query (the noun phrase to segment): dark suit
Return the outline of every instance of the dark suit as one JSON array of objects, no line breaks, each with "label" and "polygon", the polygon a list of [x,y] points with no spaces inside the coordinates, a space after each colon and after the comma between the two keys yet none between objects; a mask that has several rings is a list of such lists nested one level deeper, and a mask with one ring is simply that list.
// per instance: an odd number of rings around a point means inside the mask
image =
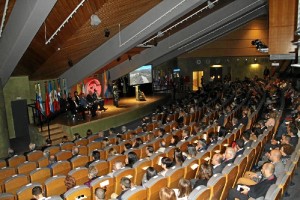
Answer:
[{"label": "dark suit", "polygon": [[245,125],[246,127],[248,123],[248,118],[249,117],[245,116],[241,118],[239,123],[241,123]]},{"label": "dark suit", "polygon": [[298,137],[297,136],[293,136],[292,138],[291,136],[290,144],[294,147],[296,147],[298,143]]},{"label": "dark suit", "polygon": [[245,149],[243,148],[244,149],[240,149],[240,150],[236,152],[236,157],[240,155],[243,155]]},{"label": "dark suit", "polygon": [[213,174],[222,173],[223,168],[222,164],[218,165],[217,167],[213,168]]},{"label": "dark suit", "polygon": [[248,148],[247,147],[251,148],[251,146],[253,142],[254,141],[250,140],[246,143],[244,143],[244,149]]},{"label": "dark suit", "polygon": [[224,160],[221,165],[222,167],[223,170],[227,165],[228,164],[233,163],[235,159],[236,158],[232,158],[234,159]]},{"label": "dark suit", "polygon": [[123,190],[117,198],[117,200],[122,200],[122,195],[128,190]]},{"label": "dark suit", "polygon": [[250,196],[251,197],[255,199],[260,197],[265,196],[269,188],[272,184],[275,184],[277,179],[275,175],[272,175],[272,176],[268,178],[263,180],[255,185],[249,186],[250,190],[248,193],[248,195],[243,194],[235,188],[231,189],[230,188],[229,194],[227,200],[233,200],[236,198],[240,199],[241,200],[248,200]]}]

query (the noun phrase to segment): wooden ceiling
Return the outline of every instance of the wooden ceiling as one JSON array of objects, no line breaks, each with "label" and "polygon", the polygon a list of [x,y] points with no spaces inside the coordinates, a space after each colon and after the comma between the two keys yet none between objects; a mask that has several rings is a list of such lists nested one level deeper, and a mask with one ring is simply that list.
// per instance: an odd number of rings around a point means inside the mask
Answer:
[{"label": "wooden ceiling", "polygon": [[[82,0],[58,0],[54,7],[39,30],[13,72],[12,76],[24,75],[28,75],[31,80],[39,80],[56,78],[104,43],[119,32],[119,24],[121,30],[133,22],[149,10],[161,2],[161,0],[86,0],[69,21],[54,38],[48,45],[44,44]],[[159,41],[186,27],[212,12],[230,3],[235,0],[227,0],[225,1],[219,1],[214,8],[205,10],[194,17],[176,27],[163,36],[152,43]],[[133,48],[122,56],[117,60],[113,61],[101,69],[100,73],[104,70],[111,68],[135,55],[141,52],[144,48]],[[95,27],[90,25],[90,18],[92,14],[96,14],[101,20],[100,25]],[[206,5],[203,4],[175,22],[164,28],[166,29]],[[16,0],[10,0],[6,20],[7,20]],[[5,1],[2,0],[0,4],[0,17],[2,17]],[[104,29],[109,29],[110,33],[110,37],[104,37]]]}]

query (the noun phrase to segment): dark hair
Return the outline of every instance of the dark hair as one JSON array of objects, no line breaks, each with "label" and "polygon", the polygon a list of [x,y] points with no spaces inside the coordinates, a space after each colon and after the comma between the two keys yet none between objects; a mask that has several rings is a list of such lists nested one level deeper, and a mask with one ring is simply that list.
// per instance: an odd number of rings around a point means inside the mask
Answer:
[{"label": "dark hair", "polygon": [[32,195],[36,196],[42,194],[42,188],[40,186],[36,186],[32,188]]},{"label": "dark hair", "polygon": [[150,152],[148,153],[154,153],[154,149],[153,146],[149,145],[145,148]]},{"label": "dark hair", "polygon": [[95,150],[92,152],[92,156],[94,160],[100,160],[100,152]]},{"label": "dark hair", "polygon": [[221,126],[219,130],[218,135],[220,137],[225,137],[227,133],[227,131],[225,127],[223,126]]},{"label": "dark hair", "polygon": [[296,128],[293,124],[293,126],[290,126],[290,131],[293,135],[297,135],[298,131],[297,126]]},{"label": "dark hair", "polygon": [[172,145],[176,146],[177,144],[180,140],[178,136],[177,135],[173,135],[172,138],[174,139],[174,143]]},{"label": "dark hair", "polygon": [[207,163],[204,163],[200,165],[200,169],[198,175],[199,179],[203,179],[208,180],[212,177],[213,174],[212,170],[212,166],[211,165]]},{"label": "dark hair", "polygon": [[168,169],[172,167],[173,166],[173,162],[170,158],[166,157],[164,157],[161,159],[161,163],[167,166],[165,167],[168,168]]},{"label": "dark hair", "polygon": [[66,187],[67,187],[67,191],[68,190],[73,187],[77,185],[76,184],[75,178],[69,175],[67,175],[64,182]]},{"label": "dark hair", "polygon": [[134,144],[133,148],[138,148],[141,144],[142,146],[143,142],[141,138],[136,138],[135,142],[135,146]]},{"label": "dark hair", "polygon": [[289,156],[294,152],[294,147],[288,144],[283,144],[281,147],[281,148],[286,155]]},{"label": "dark hair", "polygon": [[291,140],[291,136],[289,135],[282,135],[286,137],[285,138],[288,142],[289,144]]},{"label": "dark hair", "polygon": [[127,150],[133,147],[132,146],[130,143],[129,143],[127,143],[124,145]]},{"label": "dark hair", "polygon": [[127,156],[128,156],[128,163],[129,164],[125,165],[132,168],[134,163],[136,163],[138,160],[139,159],[136,153],[134,152],[129,152]]},{"label": "dark hair", "polygon": [[239,148],[243,148],[244,146],[244,140],[240,139],[238,139],[237,138],[236,143]]},{"label": "dark hair", "polygon": [[191,182],[189,180],[185,179],[181,178],[183,179],[180,179],[178,185],[179,193],[178,197],[180,198],[189,196],[190,192],[191,194],[192,189]]},{"label": "dark hair", "polygon": [[52,145],[52,140],[48,138],[46,140],[46,144],[51,145]]},{"label": "dark hair", "polygon": [[242,137],[243,137],[247,140],[251,139],[250,138],[250,132],[251,131],[247,130],[242,133]]},{"label": "dark hair", "polygon": [[126,177],[122,177],[121,179],[121,183],[126,189],[130,189],[131,187],[131,180],[130,179]]},{"label": "dark hair", "polygon": [[196,147],[192,144],[188,144],[187,147],[188,154],[191,156],[196,156],[197,152]]},{"label": "dark hair", "polygon": [[146,179],[149,180],[153,177],[157,175],[157,170],[156,172],[155,168],[151,167],[148,167],[146,171]]}]

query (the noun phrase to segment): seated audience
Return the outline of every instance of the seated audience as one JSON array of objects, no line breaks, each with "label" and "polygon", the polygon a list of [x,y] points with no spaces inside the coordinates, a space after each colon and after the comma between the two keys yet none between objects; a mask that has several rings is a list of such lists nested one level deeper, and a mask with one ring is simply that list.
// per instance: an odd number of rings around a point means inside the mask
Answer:
[{"label": "seated audience", "polygon": [[153,146],[149,145],[146,147],[146,152],[147,158],[151,157],[153,155],[154,151],[154,150]]},{"label": "seated audience", "polygon": [[79,155],[79,148],[78,147],[74,147],[72,150],[72,157],[67,160],[71,162],[71,160]]},{"label": "seated audience", "polygon": [[283,144],[282,146],[281,144],[280,151],[282,155],[281,159],[283,164],[285,165],[290,158],[294,150],[294,147],[290,146],[292,145],[287,144]]},{"label": "seated audience", "polygon": [[173,135],[171,139],[171,142],[169,146],[176,146],[177,144],[180,140],[178,136],[177,135]]},{"label": "seated audience", "polygon": [[[67,175],[64,181],[66,187],[66,191],[67,191],[72,188],[76,186],[76,183],[75,178],[69,175]],[[62,194],[61,196],[63,199],[64,195],[64,194]]]},{"label": "seated audience", "polygon": [[182,178],[181,180],[180,178],[178,185],[178,189],[174,189],[175,193],[177,197],[177,200],[187,200],[190,193],[191,193],[192,189],[191,182],[189,180]]},{"label": "seated audience", "polygon": [[249,130],[247,130],[242,133],[242,138],[244,141],[244,148],[246,149],[248,146],[250,148],[252,144],[252,142],[254,141],[250,140],[250,134],[251,134]]},{"label": "seated audience", "polygon": [[213,169],[211,165],[207,163],[204,163],[200,165],[199,171],[197,175],[197,178],[199,179],[196,179],[194,184],[193,188],[195,188],[201,185],[207,186],[207,184],[208,180],[212,177],[213,173]]},{"label": "seated audience", "polygon": [[90,165],[91,164],[96,161],[100,160],[100,152],[96,150],[95,149],[92,153],[92,156],[93,160],[86,163],[85,167],[88,168]]},{"label": "seated audience", "polygon": [[227,164],[233,163],[235,158],[236,153],[234,149],[231,147],[227,147],[223,156],[222,168],[225,168]]},{"label": "seated audience", "polygon": [[105,200],[105,189],[98,187],[100,188],[96,188],[95,193],[95,200]]},{"label": "seated audience", "polygon": [[29,146],[29,151],[28,152],[24,152],[24,156],[26,156],[31,152],[35,150],[36,145],[34,143],[30,143]]},{"label": "seated audience", "polygon": [[214,154],[212,158],[211,163],[213,166],[213,174],[222,173],[223,167],[222,165],[223,157],[221,154],[217,153],[218,154]]},{"label": "seated audience", "polygon": [[136,153],[134,152],[129,152],[125,160],[126,165],[125,166],[125,167],[129,167],[132,168],[135,162],[136,163],[139,159]]},{"label": "seated audience", "polygon": [[243,155],[245,149],[244,148],[244,140],[242,139],[237,139],[236,141],[236,145],[235,145],[234,149],[236,152],[236,156],[235,154],[236,157],[240,155]]},{"label": "seated audience", "polygon": [[155,176],[157,176],[157,171],[152,167],[148,167],[145,174],[143,175],[142,184],[142,185],[146,183],[148,181]]},{"label": "seated audience", "polygon": [[227,200],[234,200],[237,198],[240,200],[247,200],[250,198],[254,198],[254,199],[265,196],[269,188],[272,184],[276,183],[277,178],[274,174],[275,166],[271,163],[265,163],[262,168],[262,174],[263,176],[262,181],[254,185],[250,186],[240,186],[244,189],[242,191],[238,191],[237,188],[230,189],[229,194]]},{"label": "seated audience", "polygon": [[161,160],[161,167],[164,169],[160,172],[159,173],[160,175],[165,176],[166,172],[173,166],[173,162],[170,158],[166,157],[163,157]]},{"label": "seated audience", "polygon": [[97,173],[98,175],[98,171],[96,167],[94,166],[90,166],[88,169],[88,176],[89,180],[83,184],[89,187],[91,187],[90,185],[92,181],[96,179],[97,177],[98,179]]},{"label": "seated audience", "polygon": [[126,177],[122,177],[121,180],[120,185],[121,183],[122,192],[116,197],[115,198],[116,194],[114,194],[116,193],[112,194],[111,198],[112,196],[112,199],[122,200],[122,197],[125,192],[130,189],[131,189],[131,181],[130,179]]}]

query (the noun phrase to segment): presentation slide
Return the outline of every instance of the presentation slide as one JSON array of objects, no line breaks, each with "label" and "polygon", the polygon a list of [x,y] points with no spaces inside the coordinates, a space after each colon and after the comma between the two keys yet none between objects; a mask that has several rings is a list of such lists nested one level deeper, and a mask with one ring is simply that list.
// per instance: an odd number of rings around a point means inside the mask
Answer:
[{"label": "presentation slide", "polygon": [[130,85],[137,85],[149,83],[152,83],[152,65],[145,65],[133,71],[129,74],[130,80]]}]

